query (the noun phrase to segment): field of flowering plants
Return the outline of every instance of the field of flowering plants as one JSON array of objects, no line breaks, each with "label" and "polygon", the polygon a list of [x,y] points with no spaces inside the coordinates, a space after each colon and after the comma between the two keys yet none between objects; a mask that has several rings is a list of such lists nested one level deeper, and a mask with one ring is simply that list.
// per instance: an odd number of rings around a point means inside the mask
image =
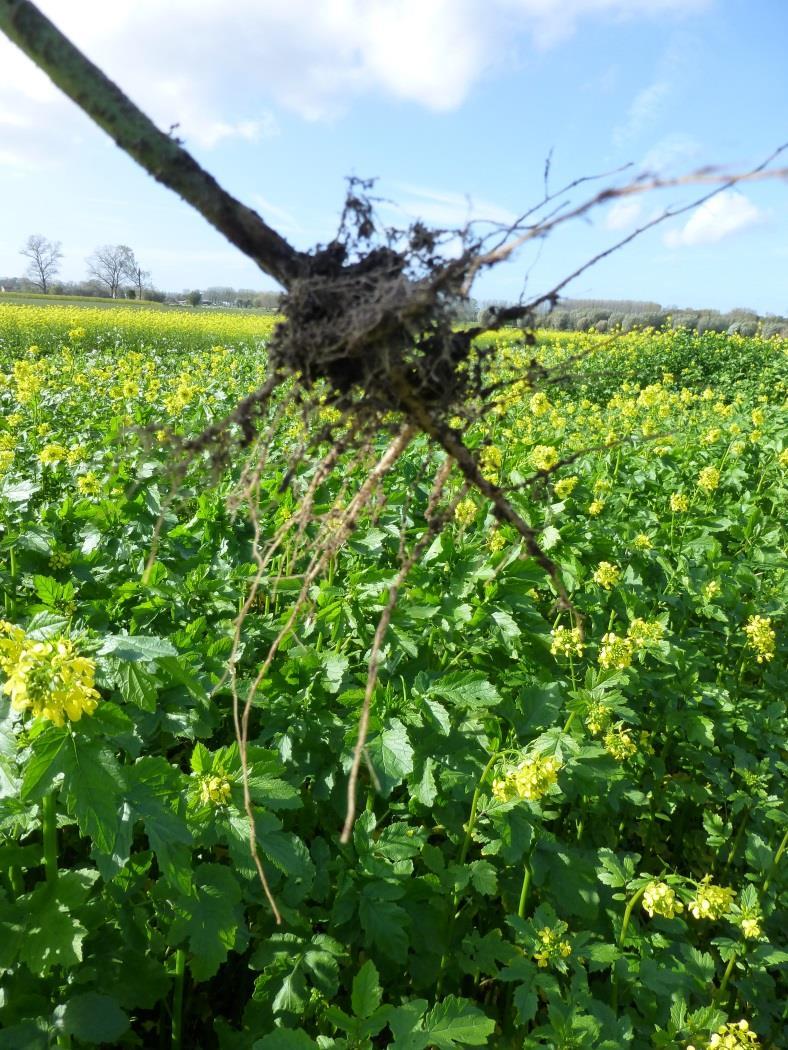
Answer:
[{"label": "field of flowering plants", "polygon": [[[650,331],[615,337],[545,333],[536,351],[547,366],[563,366],[572,382],[531,387],[518,382],[468,435],[489,478],[504,485],[562,574],[573,608],[558,612],[551,582],[477,493],[460,493],[451,525],[431,543],[400,594],[383,647],[353,836],[341,844],[347,784],[375,626],[398,566],[402,537],[423,522],[435,452],[419,437],[384,484],[384,493],[310,591],[308,608],[278,652],[252,710],[249,787],[262,863],[282,919],[278,925],[252,863],[227,671],[230,656],[239,683],[252,680],[304,577],[303,554],[283,546],[233,642],[254,567],[248,514],[227,509],[239,469],[216,476],[200,461],[174,486],[171,436],[197,433],[260,383],[271,322],[259,316],[0,305],[0,1049],[95,1046],[221,1050],[529,1048],[786,1048],[788,823],[785,807],[785,509],[788,498],[788,345],[779,340]],[[310,476],[308,463],[283,485],[289,453],[301,439],[302,418],[295,410],[285,417],[259,482],[259,529],[270,537],[297,505]],[[498,373],[508,378],[535,352],[513,331],[496,335]],[[315,505],[327,512],[344,498],[333,481],[319,488]]]}]

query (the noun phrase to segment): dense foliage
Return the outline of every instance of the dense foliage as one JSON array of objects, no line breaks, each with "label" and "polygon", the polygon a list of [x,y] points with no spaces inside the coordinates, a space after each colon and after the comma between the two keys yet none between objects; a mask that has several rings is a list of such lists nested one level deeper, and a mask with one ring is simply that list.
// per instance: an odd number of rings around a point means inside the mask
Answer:
[{"label": "dense foliage", "polygon": [[[780,522],[788,491],[785,343],[710,334],[636,332],[611,342],[592,335],[545,335],[540,352],[548,365],[569,362],[574,383],[533,390],[516,383],[471,435],[489,476],[516,488],[515,503],[561,568],[575,611],[555,615],[549,581],[475,495],[460,501],[452,526],[433,542],[400,597],[382,655],[359,817],[351,844],[339,844],[346,784],[374,627],[397,567],[400,535],[422,525],[429,493],[423,464],[436,456],[420,438],[386,484],[386,501],[355,533],[312,594],[308,613],[283,646],[255,705],[250,763],[258,842],[284,923],[276,926],[251,862],[226,673],[236,619],[252,572],[249,524],[226,510],[231,475],[214,484],[196,468],[171,500],[167,426],[195,433],[259,382],[269,321],[250,316],[0,306],[0,580],[4,603],[0,652],[0,1048],[103,1045],[243,1048],[500,1047],[772,1047],[783,1046],[786,876],[784,603],[786,563]],[[282,622],[304,566],[284,548],[246,623],[236,673],[248,680]],[[270,534],[299,501],[308,466],[282,491],[285,459],[303,424],[292,415],[260,481],[263,533]],[[501,378],[512,377],[525,351],[516,332],[497,335]],[[159,515],[165,524],[155,564],[145,573]]]}]

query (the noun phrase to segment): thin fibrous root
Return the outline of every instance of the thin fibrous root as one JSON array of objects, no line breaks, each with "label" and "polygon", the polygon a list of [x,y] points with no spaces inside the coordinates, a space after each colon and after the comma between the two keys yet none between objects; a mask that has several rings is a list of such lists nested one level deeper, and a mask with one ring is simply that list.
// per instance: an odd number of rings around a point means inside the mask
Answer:
[{"label": "thin fibrous root", "polygon": [[[428,504],[428,526],[415,543],[409,555],[403,560],[396,577],[390,588],[386,603],[379,618],[369,655],[367,679],[351,766],[348,779],[346,815],[339,842],[346,844],[350,839],[355,821],[357,785],[362,758],[365,752],[373,697],[379,671],[380,652],[403,584],[428,544],[441,530],[454,512],[467,487],[463,487],[442,514],[435,515],[434,511],[455,462],[448,457],[437,472]],[[401,553],[404,542],[404,531],[401,542]]]}]

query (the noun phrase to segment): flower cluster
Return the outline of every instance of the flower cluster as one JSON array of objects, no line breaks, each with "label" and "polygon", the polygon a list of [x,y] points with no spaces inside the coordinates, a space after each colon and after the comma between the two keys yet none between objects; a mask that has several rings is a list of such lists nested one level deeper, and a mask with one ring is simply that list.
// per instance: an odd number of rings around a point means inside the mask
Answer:
[{"label": "flower cluster", "polygon": [[639,533],[634,538],[631,545],[636,549],[642,551],[652,550],[653,544],[649,536],[643,533]]},{"label": "flower cluster", "polygon": [[30,640],[21,629],[4,621],[0,621],[0,667],[8,677],[2,690],[9,695],[13,708],[19,712],[31,709],[34,716],[44,718],[61,727],[66,720],[77,721],[84,715],[93,715],[100,697],[94,686],[95,664],[91,659],[77,655],[72,642],[65,638],[43,641]]},{"label": "flower cluster", "polygon": [[216,807],[227,805],[231,797],[231,783],[226,777],[211,773],[203,775],[198,779],[198,793],[201,804]]},{"label": "flower cluster", "polygon": [[598,701],[592,701],[587,708],[585,716],[585,724],[592,734],[597,735],[603,732],[608,728],[611,718],[611,710],[604,702]]},{"label": "flower cluster", "polygon": [[556,782],[562,765],[554,756],[534,756],[507,771],[504,776],[493,781],[492,790],[493,796],[499,801],[503,802],[519,799],[530,801],[536,801],[543,797]]},{"label": "flower cluster", "polygon": [[613,632],[608,632],[603,637],[598,656],[598,662],[603,669],[610,669],[623,670],[631,666],[634,650],[634,643],[630,638],[622,637]]},{"label": "flower cluster", "polygon": [[[760,1042],[756,1035],[751,1029],[747,1021],[743,1019],[737,1022],[730,1022],[719,1027],[710,1037],[703,1050],[745,1050],[749,1048],[753,1050],[760,1047]],[[695,1046],[690,1044],[685,1050],[696,1050]]]},{"label": "flower cluster", "polygon": [[743,629],[746,636],[748,646],[756,652],[757,663],[769,662],[774,657],[776,633],[772,627],[770,618],[758,615],[754,615],[749,618]]},{"label": "flower cluster", "polygon": [[564,922],[555,927],[544,927],[537,932],[538,944],[537,950],[532,954],[539,968],[545,968],[567,958],[572,953],[571,944],[563,938],[566,927]]},{"label": "flower cluster", "polygon": [[715,466],[707,466],[700,471],[697,484],[700,489],[709,494],[713,492],[718,488],[720,480],[720,472]]},{"label": "flower cluster", "polygon": [[561,479],[556,482],[554,488],[555,494],[560,500],[564,500],[570,496],[579,482],[579,478],[575,475],[571,475]]},{"label": "flower cluster", "polygon": [[617,761],[624,761],[634,755],[637,751],[637,746],[628,729],[622,722],[618,722],[607,730],[603,739],[603,745],[606,751]]},{"label": "flower cluster", "polygon": [[454,516],[456,521],[463,527],[470,525],[476,517],[477,513],[477,507],[474,501],[470,497],[460,501],[455,508]]},{"label": "flower cluster", "polygon": [[594,582],[606,590],[612,589],[619,581],[621,573],[619,568],[615,565],[606,561],[601,561],[594,572],[592,578]]},{"label": "flower cluster", "polygon": [[582,630],[578,627],[570,628],[559,626],[552,629],[551,634],[552,641],[551,646],[551,654],[569,657],[573,656],[582,657],[584,649]]},{"label": "flower cluster", "polygon": [[689,911],[695,919],[708,919],[715,920],[723,917],[729,911],[735,895],[734,889],[726,887],[716,886],[711,883],[711,875],[707,875],[698,885],[695,896],[689,903]]},{"label": "flower cluster", "polygon": [[529,462],[536,470],[545,471],[551,470],[559,462],[559,455],[557,450],[554,446],[538,445],[532,449],[529,458]]},{"label": "flower cluster", "polygon": [[673,493],[670,498],[670,510],[674,513],[685,513],[689,508],[689,501],[686,495],[682,493]]},{"label": "flower cluster", "polygon": [[658,621],[646,621],[640,618],[637,618],[631,622],[627,634],[628,639],[633,643],[635,649],[639,649],[658,644],[662,640],[664,633],[664,628],[662,623]]},{"label": "flower cluster", "polygon": [[664,882],[650,881],[645,888],[642,899],[643,907],[650,917],[659,916],[667,918],[672,918],[683,910],[683,904],[676,897],[674,890]]}]

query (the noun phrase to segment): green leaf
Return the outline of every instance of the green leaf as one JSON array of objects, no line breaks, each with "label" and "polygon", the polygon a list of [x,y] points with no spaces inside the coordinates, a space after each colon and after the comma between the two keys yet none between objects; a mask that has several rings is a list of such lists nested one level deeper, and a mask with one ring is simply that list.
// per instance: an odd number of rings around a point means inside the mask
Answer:
[{"label": "green leaf", "polygon": [[115,669],[115,677],[118,689],[123,699],[144,710],[151,712],[155,711],[159,685],[158,680],[147,671],[136,663],[118,658]]},{"label": "green leaf", "polygon": [[243,911],[240,906],[241,892],[237,881],[228,867],[215,864],[200,864],[194,870],[194,896],[182,897],[176,902],[176,916],[169,934],[170,943],[175,945],[187,938],[191,952],[190,968],[195,981],[205,980],[213,976],[237,942],[239,928],[243,922]]},{"label": "green leaf", "polygon": [[367,960],[353,979],[351,1001],[354,1014],[360,1018],[368,1018],[373,1014],[380,1004],[382,997],[382,990],[380,986],[378,972],[372,960]]},{"label": "green leaf", "polygon": [[478,860],[473,862],[469,865],[470,873],[470,880],[475,889],[482,895],[491,896],[496,895],[498,891],[497,876],[495,869],[489,861],[483,860]]},{"label": "green leaf", "polygon": [[399,719],[392,718],[387,729],[383,729],[368,745],[367,749],[371,763],[379,780],[382,795],[387,798],[393,789],[413,770],[413,760],[414,752],[409,740],[405,727]]},{"label": "green leaf", "polygon": [[134,635],[106,635],[98,652],[99,656],[112,655],[121,661],[153,661],[160,657],[177,656],[177,651],[170,642],[165,639],[152,636]]},{"label": "green leaf", "polygon": [[423,1021],[423,1028],[429,1035],[430,1044],[434,1044],[440,1050],[450,1050],[457,1046],[476,1046],[487,1045],[488,1037],[495,1031],[495,1022],[486,1016],[479,1008],[469,1001],[449,995],[425,1015]]},{"label": "green leaf", "polygon": [[73,760],[65,770],[63,786],[68,810],[75,816],[82,833],[90,838],[97,849],[106,854],[111,854],[115,844],[119,823],[119,807],[122,788],[122,769],[114,756],[108,749],[98,746],[91,747],[77,743],[73,750]]},{"label": "green leaf", "polygon": [[0,1032],[0,1050],[47,1050],[51,1045],[47,1024],[42,1017],[35,1021],[27,1021],[4,1028]]},{"label": "green leaf", "polygon": [[82,944],[88,932],[85,928],[56,897],[48,883],[44,884],[28,896],[29,917],[20,948],[20,958],[35,976],[44,976],[55,966],[69,968],[80,963],[82,959]]},{"label": "green leaf", "polygon": [[407,955],[409,940],[407,930],[409,923],[407,912],[400,906],[389,900],[381,899],[373,895],[376,887],[365,887],[359,903],[358,917],[366,936],[366,942],[369,946],[378,948],[382,954],[395,962],[404,962]]},{"label": "green leaf", "polygon": [[288,974],[284,978],[280,988],[272,1002],[272,1009],[275,1014],[284,1013],[303,1014],[308,992],[305,977],[299,968]]},{"label": "green leaf", "polygon": [[286,1029],[282,1028],[275,1031],[254,1042],[251,1050],[315,1050],[319,1045],[302,1029]]},{"label": "green leaf", "polygon": [[20,793],[21,799],[31,801],[39,799],[50,789],[55,779],[67,769],[74,760],[74,751],[70,744],[70,737],[67,727],[50,726],[37,736],[31,744],[31,753],[26,763]]},{"label": "green leaf", "polygon": [[114,1043],[129,1029],[129,1019],[115,998],[93,992],[89,992],[73,996],[64,1006],[55,1009],[55,1023],[60,1030],[82,1041],[93,1044]]},{"label": "green leaf", "polygon": [[26,627],[26,635],[36,641],[50,639],[59,635],[66,633],[69,623],[69,619],[58,612],[42,611],[33,616]]},{"label": "green leaf", "polygon": [[482,672],[453,672],[442,677],[431,685],[429,692],[440,696],[462,707],[472,709],[481,709],[497,705],[501,700],[499,693]]}]

